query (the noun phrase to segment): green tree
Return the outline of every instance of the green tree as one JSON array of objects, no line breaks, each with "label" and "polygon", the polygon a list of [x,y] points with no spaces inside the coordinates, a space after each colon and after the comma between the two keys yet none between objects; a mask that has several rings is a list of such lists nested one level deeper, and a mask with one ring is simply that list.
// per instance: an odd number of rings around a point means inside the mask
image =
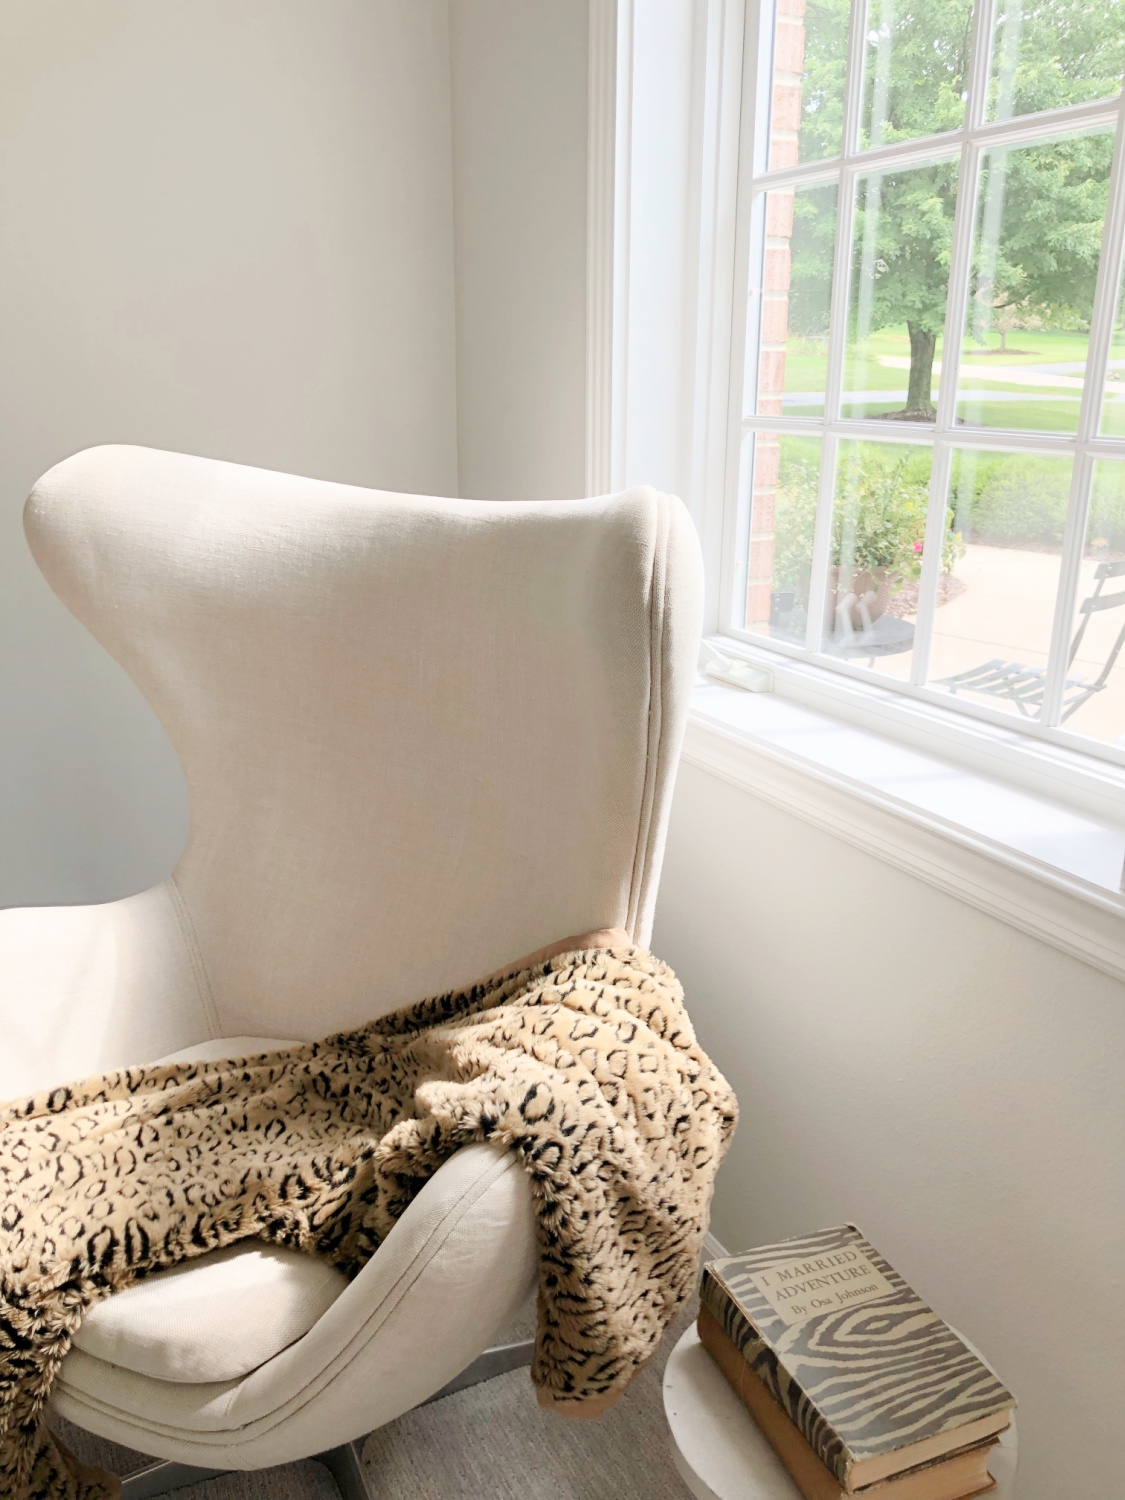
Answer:
[{"label": "green tree", "polygon": [[[1001,334],[1001,348],[1007,331],[1016,327],[1072,327],[1087,324],[1092,306],[1112,149],[1112,134],[1066,140],[1017,153],[993,153],[984,165],[986,197],[1007,201],[1007,221],[998,244],[979,247],[974,288],[978,337],[989,318],[981,309],[991,306],[991,323]],[[1120,0],[997,0],[988,95],[988,118],[1001,119],[1113,96],[1120,91],[1125,60],[1125,3]],[[984,224],[978,224],[978,239],[988,236]]]},{"label": "green tree", "polygon": [[794,194],[788,322],[789,330],[805,338],[822,338],[827,334],[829,323],[837,205],[837,184],[831,183],[799,188]]},{"label": "green tree", "polygon": [[857,192],[850,318],[853,339],[859,340],[885,327],[906,325],[911,346],[906,406],[896,416],[918,420],[933,420],[932,371],[937,341],[945,319],[956,193],[956,164],[947,162],[880,174],[859,180]]},{"label": "green tree", "polygon": [[1113,147],[1112,133],[1103,132],[989,153],[983,165],[972,282],[971,331],[980,343],[989,329],[998,325],[1003,336],[1011,327],[1088,328],[1094,298]]},{"label": "green tree", "polygon": [[[854,441],[841,450],[833,509],[829,565],[849,573],[884,574],[895,592],[920,577],[927,516],[931,450]],[[777,588],[794,592],[802,606],[807,606],[820,467],[819,447],[788,435],[783,439],[774,531],[774,583]],[[961,536],[955,532],[950,508],[942,548],[942,573],[950,573],[965,549]]]},{"label": "green tree", "polygon": [[[1024,319],[1052,327],[1089,325],[1112,141],[1104,134],[993,154],[986,164],[974,266],[972,331],[980,335],[994,314],[1010,327]],[[932,370],[938,335],[944,326],[958,167],[953,159],[862,179],[858,185],[850,294],[851,337],[860,340],[884,327],[906,325],[911,344],[906,406],[891,417],[933,419]],[[962,122],[970,66],[971,0],[870,0],[866,21],[861,134],[863,145],[887,144],[956,129]],[[996,118],[1117,94],[1125,55],[1125,0],[999,0],[990,79],[990,114]],[[807,8],[800,159],[830,157],[840,150],[849,0],[811,0]],[[835,217],[797,195],[791,301],[794,332],[808,332],[822,321]]]},{"label": "green tree", "polygon": [[1125,17],[1119,0],[998,0],[989,88],[989,118],[1002,119],[1044,109],[1111,97],[1119,91],[1125,62]]},{"label": "green tree", "polygon": [[804,17],[805,39],[804,67],[802,75],[802,116],[798,142],[799,160],[803,162],[834,156],[841,150],[850,8],[849,0],[807,0]]}]

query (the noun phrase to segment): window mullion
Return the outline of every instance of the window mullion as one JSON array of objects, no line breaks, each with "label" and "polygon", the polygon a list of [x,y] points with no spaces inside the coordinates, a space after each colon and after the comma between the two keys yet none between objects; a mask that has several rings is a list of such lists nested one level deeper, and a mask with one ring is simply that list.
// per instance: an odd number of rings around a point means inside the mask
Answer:
[{"label": "window mullion", "polygon": [[1096,437],[1099,426],[1114,320],[1125,236],[1125,95],[1118,111],[1116,136],[1108,190],[1107,217],[1103,232],[1097,283],[1091,317],[1091,332],[1087,352],[1085,380],[1079,415],[1078,442],[1085,443]]},{"label": "window mullion", "polygon": [[1038,721],[1052,727],[1058,723],[1069,664],[1069,645],[1085,537],[1093,464],[1088,454],[1080,450],[1075,458],[1067,513],[1043,701]]},{"label": "window mullion", "polygon": [[749,431],[742,434],[738,447],[739,461],[736,504],[728,509],[728,519],[724,534],[724,550],[727,566],[723,572],[720,620],[730,621],[730,628],[742,629],[745,623],[750,555],[750,533],[753,496],[753,479],[757,434]]},{"label": "window mullion", "polygon": [[754,85],[750,113],[744,117],[744,124],[750,127],[750,153],[752,178],[767,171],[773,91],[774,52],[776,41],[777,0],[748,0],[744,36],[745,59],[744,80],[753,75]]},{"label": "window mullion", "polygon": [[849,21],[848,53],[844,108],[842,150],[845,161],[858,151],[862,102],[863,75],[865,55],[867,0],[852,0]]},{"label": "window mullion", "polygon": [[[943,332],[941,376],[935,423],[935,448],[931,469],[927,520],[911,668],[911,680],[915,685],[925,683],[928,673],[933,624],[940,581],[948,490],[952,459],[950,438],[956,423],[956,402],[962,341],[969,291],[977,190],[981,151],[970,139],[963,144],[959,166],[945,325]],[[979,72],[979,30],[974,42],[974,84]]]},{"label": "window mullion", "polygon": [[[921,423],[915,431],[888,430],[887,424],[876,419],[842,418],[826,422],[818,418],[799,418],[784,414],[766,415],[751,414],[742,419],[746,430],[783,431],[814,437],[826,429],[835,435],[881,442],[928,446],[935,442],[934,427]],[[1075,450],[1075,438],[1066,434],[1027,430],[975,427],[958,423],[954,432],[945,435],[959,447],[980,448],[998,452],[1056,454],[1070,455]],[[1099,437],[1086,444],[1096,457],[1125,459],[1125,440]]]},{"label": "window mullion", "polygon": [[[720,628],[741,628],[745,620],[750,498],[745,492],[745,454],[753,449],[754,437],[742,428],[747,406],[756,407],[757,329],[750,329],[751,297],[758,295],[755,319],[760,311],[760,293],[752,290],[761,280],[757,263],[762,247],[755,210],[761,202],[752,185],[755,171],[764,165],[769,126],[769,103],[772,97],[772,37],[776,8],[775,0],[747,0],[744,22],[739,133],[739,164],[735,210],[734,269],[730,378],[727,395],[728,469],[726,473],[718,599]],[[753,370],[753,386],[747,372]]]},{"label": "window mullion", "polygon": [[821,651],[824,632],[824,617],[827,600],[827,576],[830,560],[835,484],[839,439],[827,435],[823,441],[818,486],[817,508],[811,564],[807,627],[805,641],[807,649],[811,651]]},{"label": "window mullion", "polygon": [[[749,414],[742,420],[745,430],[780,431],[815,437],[826,430],[839,437],[863,439],[880,442],[928,446],[935,442],[934,430],[921,425],[919,430],[905,433],[887,430],[886,424],[875,419],[845,418],[824,422],[818,418],[798,418],[786,414],[764,415]],[[958,423],[954,433],[946,434],[955,445],[999,452],[1070,456],[1076,449],[1075,438],[1067,434],[1041,431],[976,427]],[[1125,439],[1097,435],[1079,446],[1089,451],[1094,458],[1125,460]]]},{"label": "window mullion", "polygon": [[[855,165],[857,156],[861,159],[864,172],[872,173],[894,167],[905,167],[955,155],[968,134],[984,149],[995,149],[1035,142],[1046,136],[1116,124],[1120,103],[1115,99],[1062,107],[980,125],[971,130],[964,128],[849,153],[848,160]],[[833,180],[842,163],[842,158],[834,157],[758,173],[753,178],[754,191],[775,190]]]},{"label": "window mullion", "polygon": [[758,396],[762,310],[763,304],[767,193],[756,194],[749,210],[749,224],[746,293],[743,318],[744,336],[741,389],[742,414],[758,412]]},{"label": "window mullion", "polygon": [[1039,721],[1048,726],[1056,726],[1061,715],[1067,674],[1093,474],[1093,459],[1086,446],[1096,435],[1100,422],[1125,236],[1125,95],[1118,109],[1118,120],[1108,192],[1108,211],[1103,233],[1077,433],[1079,448],[1072,478],[1044,695]]},{"label": "window mullion", "polygon": [[915,685],[923,684],[927,679],[937,592],[940,583],[945,523],[946,502],[952,453],[949,443],[939,438],[935,443],[931,466],[930,485],[918,603],[915,620],[910,680]]},{"label": "window mullion", "polygon": [[986,124],[988,85],[990,76],[994,21],[996,0],[976,0],[972,22],[973,28],[970,47],[971,53],[969,91],[965,123],[969,130],[977,130]]},{"label": "window mullion", "polygon": [[828,425],[839,411],[846,344],[854,203],[854,173],[846,167],[841,173],[837,197],[837,219],[828,343],[822,453],[810,580],[806,642],[809,650],[820,650],[823,635],[835,475],[835,458],[838,440],[828,435]]},{"label": "window mullion", "polygon": [[[828,344],[821,461],[809,593],[806,647],[816,652],[821,648],[830,554],[838,440],[828,434],[828,426],[839,414],[846,344],[854,205],[855,172],[846,165],[841,168],[837,198],[837,217]],[[857,148],[862,97],[866,2],[854,3],[850,15],[842,146],[845,161]]]},{"label": "window mullion", "polygon": [[855,204],[855,172],[846,166],[841,172],[837,197],[837,219],[833,269],[832,298],[830,313],[823,425],[827,425],[838,418],[841,397],[846,343],[851,271],[851,257]]}]

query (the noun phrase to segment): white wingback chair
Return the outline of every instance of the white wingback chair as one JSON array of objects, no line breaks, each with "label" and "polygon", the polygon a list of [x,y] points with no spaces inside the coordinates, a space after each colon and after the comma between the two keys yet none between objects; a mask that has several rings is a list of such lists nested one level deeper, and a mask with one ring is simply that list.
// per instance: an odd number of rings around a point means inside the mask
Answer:
[{"label": "white wingback chair", "polygon": [[[0,1099],[123,1064],[173,1057],[222,1057],[357,1025],[414,999],[461,984],[566,934],[620,925],[647,942],[700,625],[701,570],[695,533],[680,501],[647,488],[578,502],[496,503],[396,495],[130,446],[80,452],[46,473],[29,497],[25,527],[35,558],[56,593],[135,680],[173,739],[189,788],[192,832],[174,875],[149,891],[104,905],[0,912]],[[334,1449],[340,1483],[360,1491],[350,1442],[455,1382],[532,1292],[536,1241],[526,1180],[515,1158],[483,1144],[461,1150],[426,1187],[354,1282],[309,1257],[252,1242],[159,1274],[94,1309],[64,1364],[53,1404],[81,1427],[171,1462],[127,1486],[128,1495],[154,1494],[194,1476],[176,1465],[213,1472],[264,1467]]]}]

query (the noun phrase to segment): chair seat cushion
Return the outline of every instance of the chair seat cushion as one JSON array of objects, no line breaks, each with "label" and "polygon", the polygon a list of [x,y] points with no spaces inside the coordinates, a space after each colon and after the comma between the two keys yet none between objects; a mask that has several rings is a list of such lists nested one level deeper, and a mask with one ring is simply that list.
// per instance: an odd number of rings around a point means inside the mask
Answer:
[{"label": "chair seat cushion", "polygon": [[[339,1270],[314,1256],[253,1240],[214,1251],[158,1273],[105,1300],[91,1310],[73,1342],[86,1353],[138,1374],[177,1383],[204,1383],[238,1379],[261,1365],[308,1332],[349,1283]],[[211,1061],[276,1049],[290,1044],[280,1039],[240,1037],[212,1041],[181,1051],[159,1061]]]}]

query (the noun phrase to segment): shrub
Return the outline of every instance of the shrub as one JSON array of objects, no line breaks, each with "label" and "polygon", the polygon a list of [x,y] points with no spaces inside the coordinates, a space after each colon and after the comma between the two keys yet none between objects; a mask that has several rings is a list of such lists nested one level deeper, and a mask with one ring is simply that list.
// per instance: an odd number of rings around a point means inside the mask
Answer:
[{"label": "shrub", "polygon": [[[1000,546],[1061,548],[1065,529],[1071,481],[1071,461],[1047,456],[958,453],[954,457],[953,480],[955,527],[973,541]],[[1096,467],[1087,530],[1088,538],[1118,552],[1125,549],[1125,465],[1105,461]]]},{"label": "shrub", "polygon": [[1116,551],[1125,552],[1125,464],[1109,461],[1097,463],[1095,468],[1087,536],[1093,544],[1101,543]]},{"label": "shrub", "polygon": [[954,480],[956,525],[973,541],[1012,546],[1058,546],[1061,542],[1065,525],[1070,479],[1070,464],[1028,455],[991,455],[985,458],[963,453],[955,455]]},{"label": "shrub", "polygon": [[[830,565],[854,572],[884,570],[894,589],[920,576],[928,499],[930,453],[866,443],[850,445],[841,452],[837,475]],[[801,446],[783,447],[774,526],[774,589],[792,592],[807,605],[819,472],[819,453]],[[943,572],[950,572],[964,550],[960,535],[953,530],[951,510],[943,550]]]}]

